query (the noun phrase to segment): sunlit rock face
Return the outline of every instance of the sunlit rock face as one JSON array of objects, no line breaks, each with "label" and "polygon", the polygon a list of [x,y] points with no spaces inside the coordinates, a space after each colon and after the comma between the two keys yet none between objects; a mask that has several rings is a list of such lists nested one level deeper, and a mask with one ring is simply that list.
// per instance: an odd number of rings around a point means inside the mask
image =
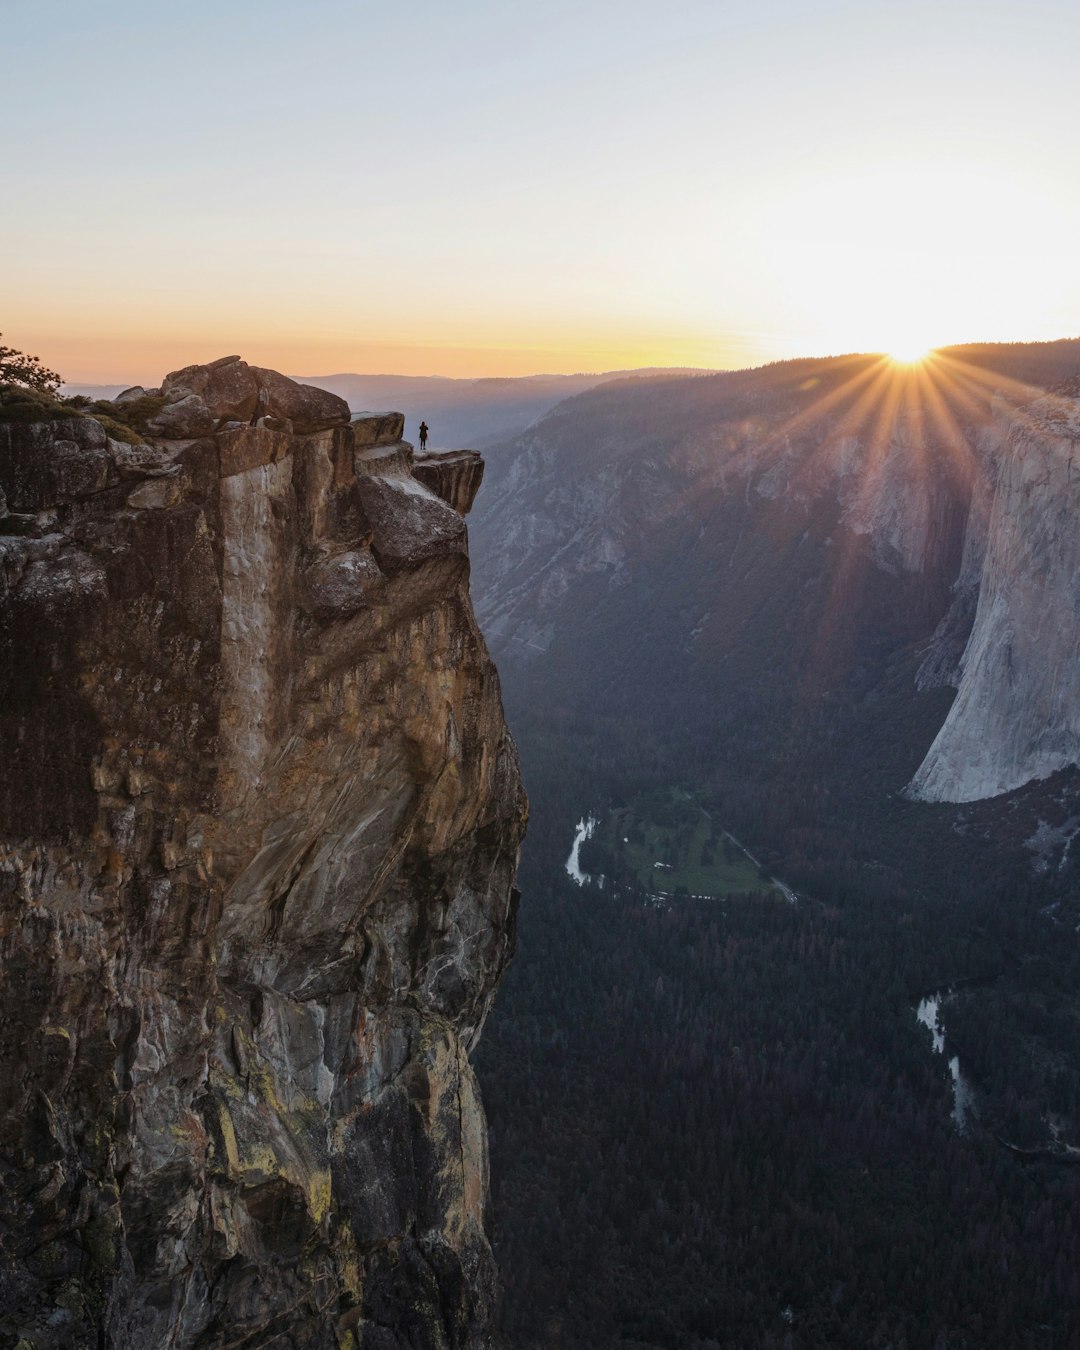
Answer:
[{"label": "sunlit rock face", "polygon": [[0,427],[0,832],[0,1341],[56,1350],[89,1347],[470,1347],[490,1344],[496,1280],[486,1232],[488,1190],[485,1123],[468,1059],[513,946],[516,860],[526,809],[494,671],[472,614],[463,502],[478,466],[467,456],[419,480],[393,414],[351,424],[344,404],[232,359],[170,375],[162,389],[199,436],[121,444],[92,419]]},{"label": "sunlit rock face", "polygon": [[980,560],[973,627],[955,672],[957,699],[912,784],[912,794],[927,800],[968,801],[997,795],[1080,762],[1080,460],[1080,403],[1071,398],[1049,397],[1032,404],[1021,418],[1004,419],[1001,453],[990,460],[985,498],[990,502],[988,514],[974,514],[968,529],[973,542],[968,551]]}]

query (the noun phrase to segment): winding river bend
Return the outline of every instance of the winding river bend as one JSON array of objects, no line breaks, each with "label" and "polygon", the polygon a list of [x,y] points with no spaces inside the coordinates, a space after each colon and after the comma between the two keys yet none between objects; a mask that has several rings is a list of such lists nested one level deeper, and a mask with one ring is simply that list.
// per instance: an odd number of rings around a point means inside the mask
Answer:
[{"label": "winding river bend", "polygon": [[[951,1114],[958,1133],[966,1133],[976,1114],[974,1093],[970,1082],[963,1074],[958,1056],[952,1055],[948,1062],[952,1083],[953,1105]],[[915,1014],[917,1022],[928,1028],[931,1032],[933,1053],[946,1054],[946,1038],[944,1025],[941,1019],[942,1008],[951,996],[951,990],[940,990],[920,1000]]]},{"label": "winding river bend", "polygon": [[577,824],[570,854],[565,866],[565,870],[578,885],[583,885],[590,880],[589,874],[583,873],[580,867],[580,849],[582,844],[586,839],[591,838],[599,820],[590,815],[581,819]]}]

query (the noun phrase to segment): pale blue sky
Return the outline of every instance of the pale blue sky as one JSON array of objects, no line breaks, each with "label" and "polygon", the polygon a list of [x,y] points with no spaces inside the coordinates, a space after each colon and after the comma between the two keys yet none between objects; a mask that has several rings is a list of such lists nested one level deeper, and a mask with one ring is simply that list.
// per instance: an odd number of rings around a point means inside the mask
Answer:
[{"label": "pale blue sky", "polygon": [[377,368],[449,373],[594,368],[643,363],[746,364],[777,356],[922,339],[928,342],[1072,335],[1080,331],[1080,179],[1075,129],[1080,125],[1080,5],[1059,3],[712,3],[642,0],[531,4],[204,3],[175,6],[41,0],[32,7],[5,5],[0,108],[6,135],[0,329],[75,379],[154,378],[171,365],[234,350],[300,373]]}]

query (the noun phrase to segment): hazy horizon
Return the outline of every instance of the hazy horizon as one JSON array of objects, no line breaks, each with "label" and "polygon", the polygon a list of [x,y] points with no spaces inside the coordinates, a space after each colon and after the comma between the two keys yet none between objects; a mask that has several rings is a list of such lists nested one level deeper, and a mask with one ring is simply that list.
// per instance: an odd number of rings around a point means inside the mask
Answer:
[{"label": "hazy horizon", "polygon": [[180,13],[109,0],[89,10],[71,0],[48,0],[6,17],[7,78],[0,97],[9,129],[7,179],[19,185],[18,206],[0,222],[0,245],[8,259],[0,315],[6,342],[38,354],[71,382],[152,381],[165,371],[232,352],[281,370],[380,371],[470,377],[675,366],[737,368],[816,351],[889,350],[976,341],[1038,340],[1080,330],[1080,189],[1066,174],[1080,102],[1072,70],[1080,12],[1063,2],[867,6],[770,0],[759,5],[551,0],[510,11],[485,0],[449,12],[427,0],[403,12],[323,0],[299,8],[280,0],[198,0]]},{"label": "hazy horizon", "polygon": [[[346,370],[306,373],[286,371],[290,378],[303,382],[314,382],[350,379],[399,381],[462,383],[502,380],[566,380],[624,376],[667,375],[706,376],[749,372],[767,366],[792,362],[824,362],[862,357],[889,356],[885,351],[852,350],[828,352],[799,352],[751,364],[722,367],[648,366],[625,368],[526,371],[518,375],[499,374],[489,370],[466,376],[427,371],[412,373],[390,370]],[[953,343],[929,350],[925,355],[968,348],[1035,347],[1080,341],[1080,333],[1040,339],[1022,340],[997,340]],[[159,375],[142,382],[129,379],[89,380],[65,379],[62,390],[123,388],[142,383],[148,388],[156,387],[168,372],[163,370]],[[234,353],[247,360],[244,353]]]}]

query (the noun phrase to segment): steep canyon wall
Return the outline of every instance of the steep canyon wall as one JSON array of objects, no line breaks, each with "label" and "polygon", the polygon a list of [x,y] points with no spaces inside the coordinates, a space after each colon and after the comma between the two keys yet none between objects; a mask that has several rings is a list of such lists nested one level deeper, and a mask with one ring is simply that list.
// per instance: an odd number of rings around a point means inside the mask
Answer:
[{"label": "steep canyon wall", "polygon": [[[1016,414],[999,412],[995,453],[987,457],[968,523],[964,567],[955,583],[958,609],[975,610],[969,637],[947,682],[957,685],[958,695],[911,786],[912,795],[929,800],[967,801],[996,796],[1080,762],[1080,436],[1080,404],[1074,399],[1048,395]],[[950,620],[947,614],[932,660]]]},{"label": "steep canyon wall", "polygon": [[160,391],[131,392],[148,417],[143,435],[91,417],[0,425],[0,1173],[0,1343],[45,1349],[262,1346],[347,1350],[488,1345],[497,1284],[487,1236],[486,1127],[468,1059],[513,946],[516,861],[526,807],[496,677],[472,612],[465,520],[484,466],[471,452],[415,460],[395,414],[351,419],[344,401],[232,358],[170,375]]}]

